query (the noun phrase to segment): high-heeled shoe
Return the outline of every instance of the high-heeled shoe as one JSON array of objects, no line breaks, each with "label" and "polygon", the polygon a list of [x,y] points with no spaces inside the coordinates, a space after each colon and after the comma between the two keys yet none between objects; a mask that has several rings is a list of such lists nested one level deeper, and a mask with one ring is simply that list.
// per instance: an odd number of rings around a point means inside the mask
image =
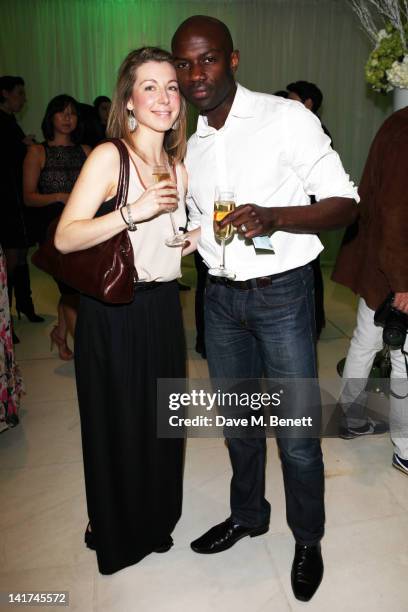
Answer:
[{"label": "high-heeled shoe", "polygon": [[73,359],[73,352],[69,348],[67,344],[65,339],[61,338],[58,333],[58,328],[57,326],[52,329],[50,336],[50,342],[51,340],[50,350],[52,351],[55,343],[57,345],[60,359],[66,361]]},{"label": "high-heeled shoe", "polygon": [[34,310],[25,310],[16,308],[19,321],[21,318],[21,313],[22,313],[26,316],[29,321],[33,323],[37,323],[44,322],[44,318],[36,314]]},{"label": "high-heeled shoe", "polygon": [[[95,542],[94,540],[93,533],[90,529],[90,523],[89,521],[84,534],[84,541],[87,547],[92,550],[96,550]],[[164,542],[153,551],[156,553],[164,553],[170,550],[174,543],[172,537],[169,535],[165,542]]]}]

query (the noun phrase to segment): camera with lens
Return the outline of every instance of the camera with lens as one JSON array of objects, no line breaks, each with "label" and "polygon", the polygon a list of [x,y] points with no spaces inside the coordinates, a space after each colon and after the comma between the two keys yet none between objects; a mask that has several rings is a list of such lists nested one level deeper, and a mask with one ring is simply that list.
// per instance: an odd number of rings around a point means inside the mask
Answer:
[{"label": "camera with lens", "polygon": [[408,315],[397,309],[393,305],[394,293],[390,293],[385,300],[376,311],[374,317],[374,323],[378,326],[383,327],[383,342],[392,349],[403,349],[406,339],[408,328]]}]

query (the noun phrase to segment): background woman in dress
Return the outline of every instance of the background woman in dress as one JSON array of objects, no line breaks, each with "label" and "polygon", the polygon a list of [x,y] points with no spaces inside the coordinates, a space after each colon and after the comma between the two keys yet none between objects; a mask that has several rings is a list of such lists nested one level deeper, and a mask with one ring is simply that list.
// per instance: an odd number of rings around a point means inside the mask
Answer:
[{"label": "background woman in dress", "polygon": [[[167,52],[154,48],[145,48],[131,52],[121,66],[108,124],[108,136],[122,139],[130,158],[129,209],[114,210],[119,174],[119,154],[113,142],[102,143],[92,153],[86,163],[65,208],[56,233],[55,244],[61,252],[72,252],[99,244],[136,223],[137,231],[129,231],[138,278],[133,301],[129,304],[111,305],[81,294],[75,342],[75,360],[82,435],[87,503],[90,523],[85,534],[86,544],[96,550],[100,573],[109,574],[135,563],[150,553],[168,551],[173,544],[171,534],[181,514],[183,441],[179,439],[157,439],[156,395],[158,378],[183,378],[185,374],[185,349],[180,304],[176,280],[180,275],[181,247],[167,247],[165,241],[173,232],[168,212],[173,211],[177,228],[186,224],[184,201],[186,176],[181,162],[185,149],[185,104],[181,98],[171,57]],[[172,178],[154,183],[153,166],[170,163]]]},{"label": "background woman in dress", "polygon": [[[91,150],[89,146],[80,144],[81,134],[81,127],[78,120],[78,104],[72,97],[67,95],[58,95],[48,103],[42,126],[45,143],[30,146],[24,162],[24,199],[27,206],[36,207],[38,239],[40,244],[45,240],[49,224],[61,213],[88,154]],[[68,332],[73,336],[75,327],[78,304],[78,293],[65,284],[58,282],[61,295],[58,305],[58,322],[51,332],[51,349],[54,343],[58,346],[60,359],[69,360],[73,355],[67,344]]]}]

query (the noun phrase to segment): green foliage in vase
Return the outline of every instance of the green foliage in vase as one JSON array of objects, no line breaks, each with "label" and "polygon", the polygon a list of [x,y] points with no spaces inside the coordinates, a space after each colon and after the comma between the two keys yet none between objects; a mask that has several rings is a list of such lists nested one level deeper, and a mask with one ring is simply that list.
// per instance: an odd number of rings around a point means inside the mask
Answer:
[{"label": "green foliage in vase", "polygon": [[[406,47],[402,40],[399,32],[391,23],[387,23],[384,29],[379,31],[377,37],[377,44],[370,54],[365,67],[365,71],[366,81],[371,85],[374,90],[384,93],[391,91],[393,87],[389,82],[386,70],[390,70],[394,62],[402,62],[407,51]],[[406,35],[406,40],[408,40],[408,24],[405,24],[404,28]]]}]

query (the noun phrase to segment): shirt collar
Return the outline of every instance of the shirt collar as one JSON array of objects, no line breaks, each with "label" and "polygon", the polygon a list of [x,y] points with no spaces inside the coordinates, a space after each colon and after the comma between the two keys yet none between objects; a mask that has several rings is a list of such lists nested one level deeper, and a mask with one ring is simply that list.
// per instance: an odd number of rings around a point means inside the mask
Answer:
[{"label": "shirt collar", "polygon": [[[237,89],[231,109],[226,120],[225,125],[229,124],[231,116],[232,117],[243,119],[249,118],[254,116],[253,106],[251,103],[251,92],[238,83],[237,84]],[[214,127],[209,126],[207,117],[203,115],[199,115],[197,125],[196,134],[200,137],[206,137],[217,132]]]}]

